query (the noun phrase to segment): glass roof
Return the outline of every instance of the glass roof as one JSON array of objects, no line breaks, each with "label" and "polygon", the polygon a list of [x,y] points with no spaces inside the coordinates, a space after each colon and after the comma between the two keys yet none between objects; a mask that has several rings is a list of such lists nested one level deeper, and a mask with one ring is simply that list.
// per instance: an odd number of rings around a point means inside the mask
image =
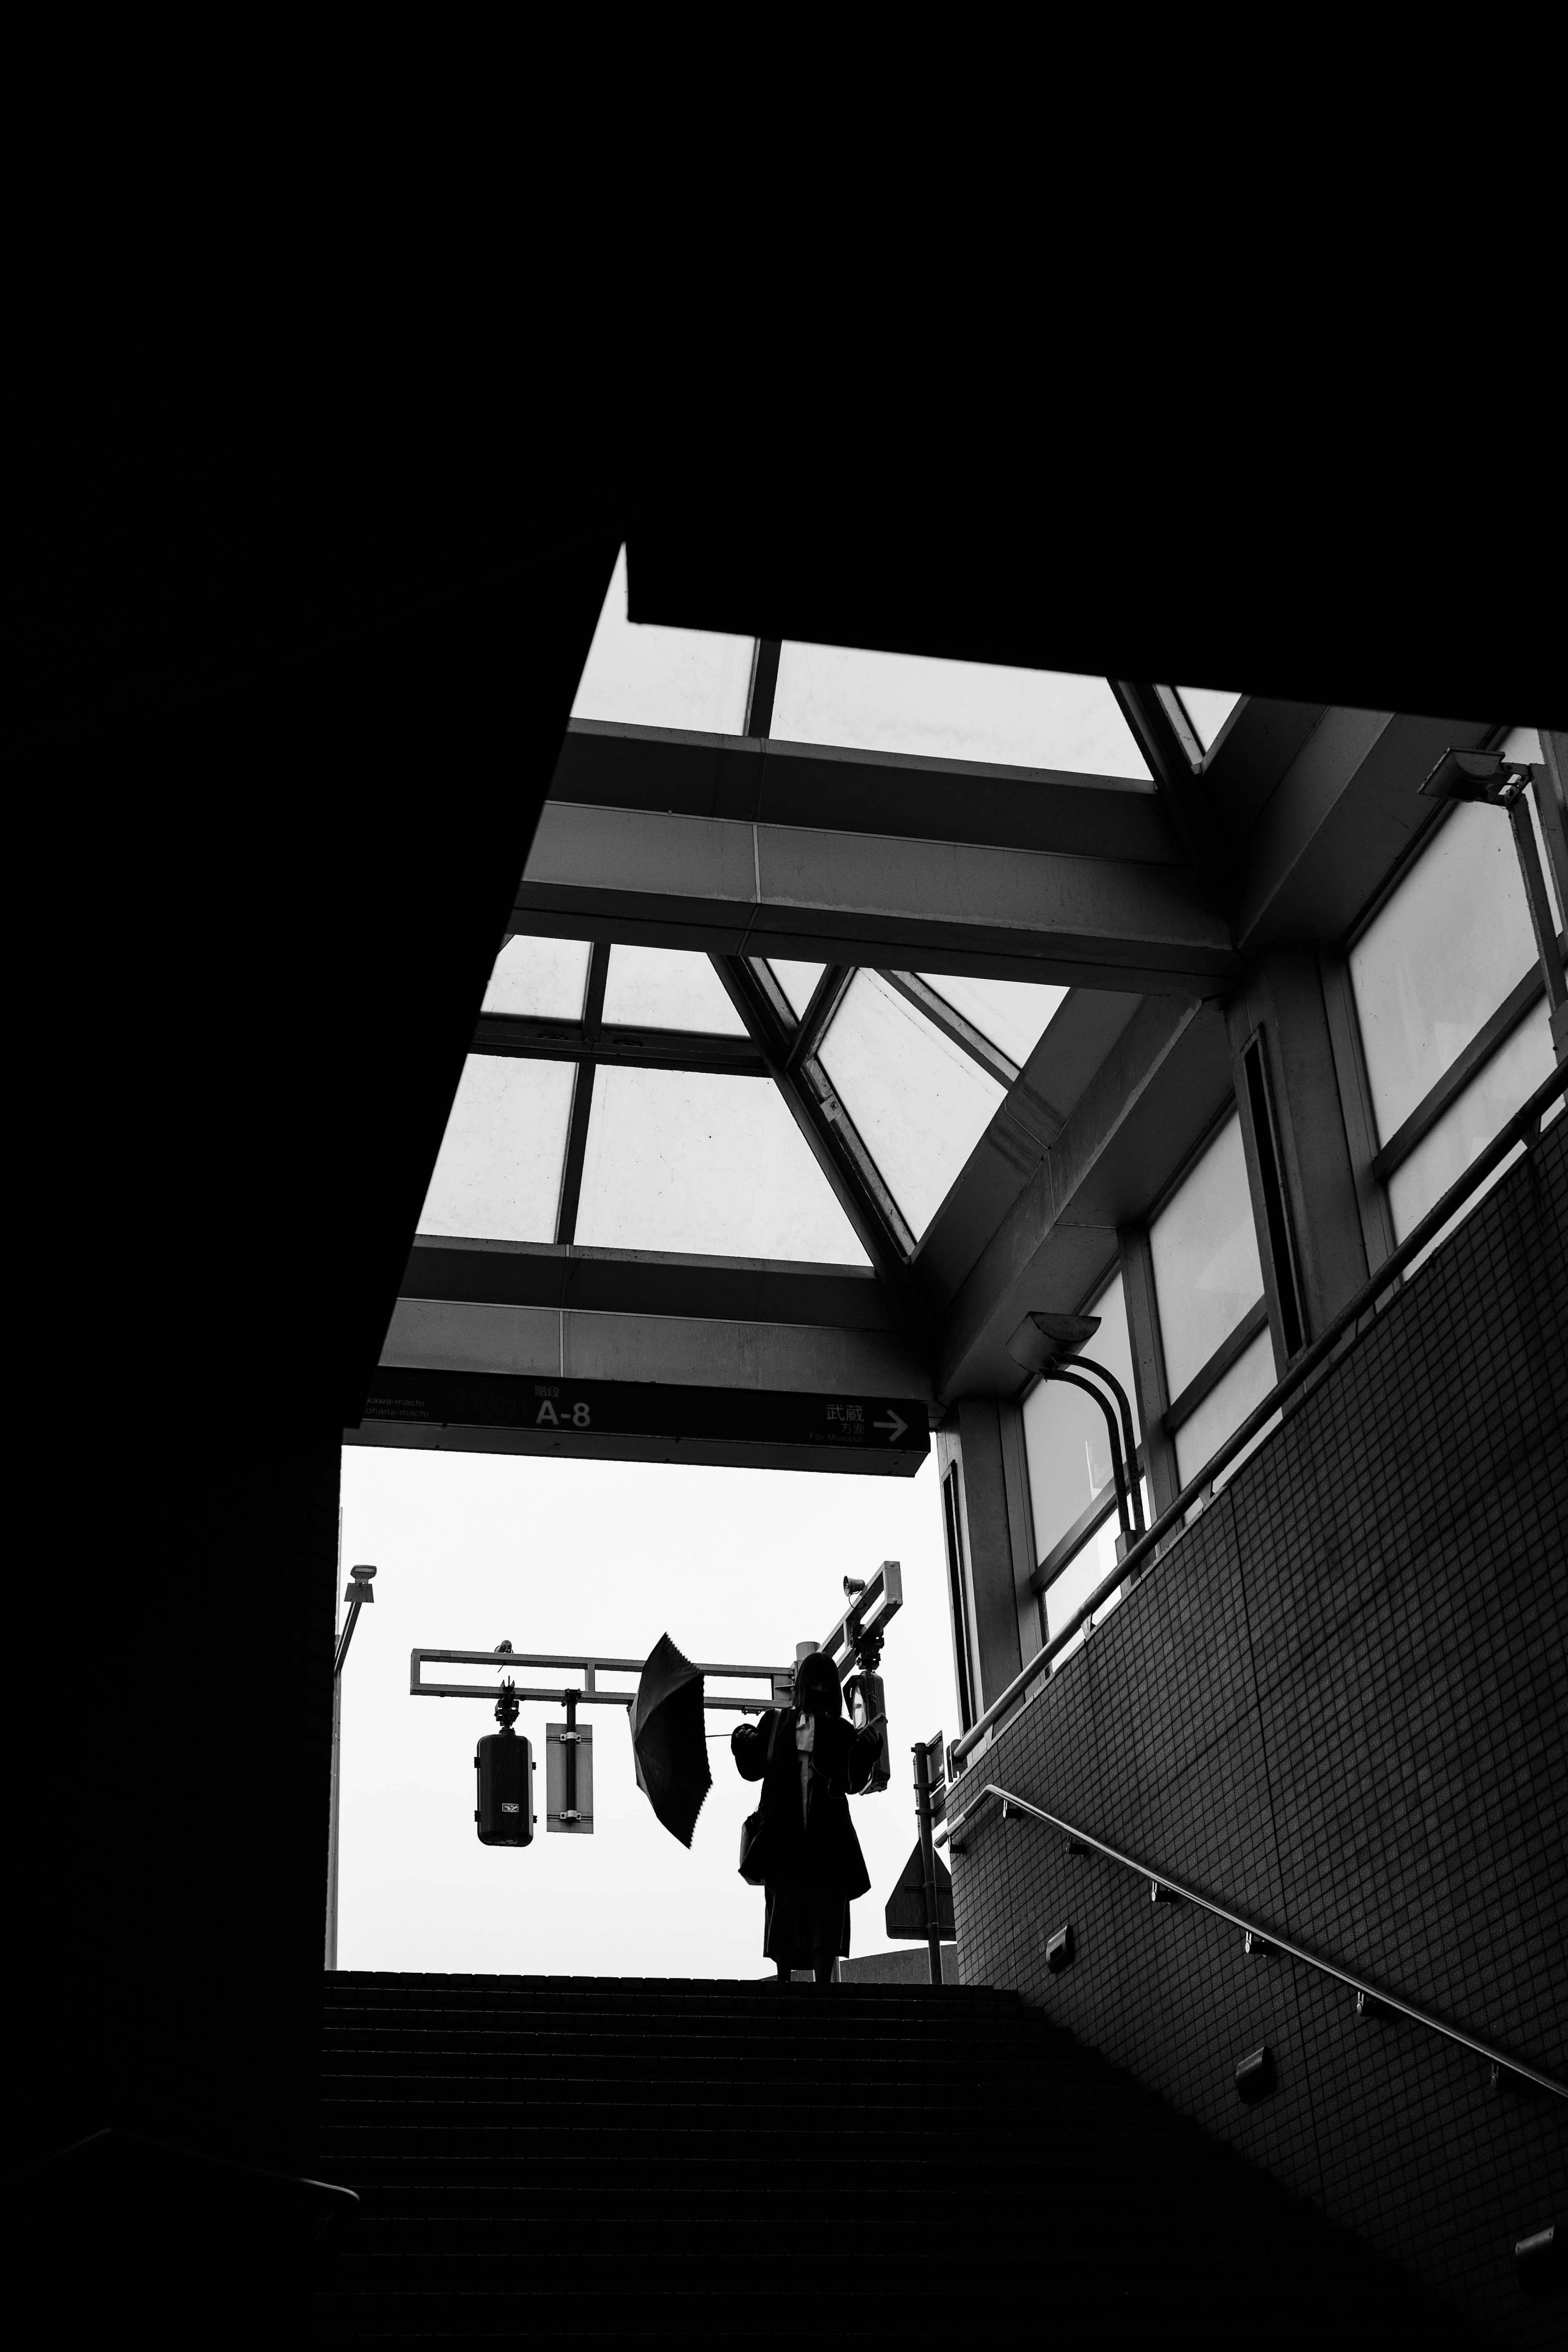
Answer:
[{"label": "glass roof", "polygon": [[813,992],[826,968],[824,964],[777,959],[770,959],[770,968],[779,982],[791,1007],[798,1018],[804,1015]]},{"label": "glass roof", "polygon": [[752,638],[630,623],[627,617],[627,559],[622,548],[572,708],[571,717],[675,730],[738,734],[744,730],[754,648]]},{"label": "glass roof", "polygon": [[782,649],[772,717],[772,734],[784,740],[1058,770],[1131,780],[1153,790],[1151,773],[1105,678],[786,641]]},{"label": "glass roof", "polygon": [[874,972],[858,972],[827,1031],[819,1056],[917,1241],[923,1235],[1004,1097],[1003,1087]]},{"label": "glass roof", "polygon": [[605,1023],[655,1028],[745,1035],[745,1026],[706,953],[617,945],[611,951],[603,1012]]},{"label": "glass roof", "polygon": [[1068,992],[1061,986],[923,972],[917,975],[1021,1068]]},{"label": "glass roof", "polygon": [[1211,748],[1228,717],[1242,697],[1237,692],[1185,687],[1176,688],[1202,750],[1205,753]]},{"label": "glass roof", "polygon": [[865,1265],[864,1253],[781,1097],[772,1084],[747,1077],[660,1069],[607,1067],[598,1072],[584,1166],[576,1239],[588,1245]]},{"label": "glass roof", "polygon": [[549,1242],[554,1239],[575,1073],[573,1064],[470,1055],[466,1059],[419,1224],[422,1233],[489,1239]]},{"label": "glass roof", "polygon": [[[805,1039],[793,1071],[775,1083],[760,1071],[704,1072],[668,1066],[680,1032],[744,1037],[748,1030],[711,958],[694,952],[616,944],[609,950],[602,1029],[592,1041],[593,1085],[578,1087],[575,1062],[535,1057],[534,1040],[468,1055],[419,1225],[428,1234],[864,1265],[868,1261],[854,1224],[796,1120],[837,1096],[822,1114],[882,1187],[887,1245],[895,1251],[919,1244],[1006,1095],[1007,1062],[1021,1069],[1067,992],[1058,987],[935,973],[893,982],[871,970],[853,972],[821,1036]],[[592,953],[587,943],[516,935],[501,950],[484,1001],[486,1011],[571,1022],[582,1019]],[[770,964],[798,1017],[804,1018],[826,966],[785,959]],[[582,1170],[575,1213],[563,1205],[569,1143]],[[949,1034],[939,1004],[911,1000],[916,980],[961,1018]],[[801,1096],[793,1110],[780,1086]]]},{"label": "glass roof", "polygon": [[586,942],[517,936],[507,940],[496,962],[483,1002],[483,1012],[577,1021],[582,1016],[591,950]]}]

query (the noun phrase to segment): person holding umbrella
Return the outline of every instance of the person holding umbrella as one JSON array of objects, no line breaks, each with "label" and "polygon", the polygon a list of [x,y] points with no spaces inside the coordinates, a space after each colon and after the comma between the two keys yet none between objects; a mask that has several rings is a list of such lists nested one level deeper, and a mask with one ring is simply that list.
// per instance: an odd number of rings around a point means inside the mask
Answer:
[{"label": "person holding umbrella", "polygon": [[847,1795],[864,1788],[880,1756],[883,1717],[857,1730],[844,1719],[838,1672],[830,1657],[821,1651],[809,1654],[796,1667],[794,1706],[766,1710],[756,1724],[744,1723],[732,1735],[732,1753],[742,1779],[762,1782],[761,1807],[747,1826],[741,1874],[765,1888],[764,1950],[784,1982],[795,1968],[811,1968],[818,1984],[831,1982],[836,1958],[850,1952],[850,1903],[869,1891],[871,1882],[848,1809]]}]

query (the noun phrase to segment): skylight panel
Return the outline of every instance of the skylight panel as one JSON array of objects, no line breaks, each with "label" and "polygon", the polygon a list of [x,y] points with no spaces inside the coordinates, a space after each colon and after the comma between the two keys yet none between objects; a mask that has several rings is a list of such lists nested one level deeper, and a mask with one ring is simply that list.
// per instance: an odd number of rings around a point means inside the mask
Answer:
[{"label": "skylight panel", "polygon": [[727,1076],[610,1066],[597,1073],[575,1234],[586,1245],[865,1265],[865,1254],[776,1087],[765,1081]]},{"label": "skylight panel", "polygon": [[1105,678],[786,641],[782,649],[770,730],[775,739],[1054,770],[1130,780],[1152,791],[1151,772]]},{"label": "skylight panel", "polygon": [[549,1242],[554,1238],[575,1072],[573,1064],[470,1055],[465,1062],[418,1227],[421,1233],[488,1239]]},{"label": "skylight panel", "polygon": [[622,548],[572,707],[572,718],[688,730],[741,734],[745,725],[754,647],[752,638],[630,623],[627,614],[627,558]]},{"label": "skylight panel", "polygon": [[1061,986],[946,974],[922,973],[918,976],[1021,1068],[1068,992]]},{"label": "skylight panel", "polygon": [[770,969],[779,982],[797,1018],[802,1018],[825,969],[826,965],[789,960],[769,959]]},{"label": "skylight panel", "polygon": [[497,960],[483,1002],[483,1012],[576,1021],[582,1016],[591,950],[587,942],[518,936],[507,940]]},{"label": "skylight panel", "polygon": [[1005,1096],[1003,1087],[873,972],[861,971],[851,985],[824,1038],[820,1059],[917,1240],[923,1235]]},{"label": "skylight panel", "polygon": [[1206,753],[1212,747],[1228,719],[1241,698],[1240,695],[1231,691],[1180,687],[1176,689],[1202,751]]},{"label": "skylight panel", "polygon": [[706,955],[700,952],[616,945],[611,950],[603,1014],[607,1024],[742,1035],[746,1026],[731,1002]]}]

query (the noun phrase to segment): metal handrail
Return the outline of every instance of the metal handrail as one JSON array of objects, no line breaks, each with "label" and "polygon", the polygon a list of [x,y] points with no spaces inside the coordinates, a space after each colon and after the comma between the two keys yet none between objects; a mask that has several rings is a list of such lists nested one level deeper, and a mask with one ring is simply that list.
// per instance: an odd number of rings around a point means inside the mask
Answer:
[{"label": "metal handrail", "polygon": [[1397,2012],[1488,2061],[1493,2066],[1527,2080],[1553,2095],[1568,2100],[1568,2086],[1394,1994],[1375,1987],[1349,1971],[1283,1937],[1272,1928],[1249,1919],[1129,1855],[1078,1826],[993,1783],[987,1783],[945,1828],[948,1840],[957,1833],[988,1797],[1002,1801],[1004,1820],[1012,1810],[1051,1825],[1072,1839],[1238,1929],[1271,1950],[1277,1950],[1339,1981],[1375,2006]]},{"label": "metal handrail", "polygon": [[1568,1065],[1555,1070],[1418,1223],[1203,1466],[1057,1633],[1010,1683],[972,1727],[948,1747],[949,1770],[956,1775],[965,1759],[1104,1602],[1155,1550],[1163,1537],[1179,1525],[1200,1495],[1329,1355],[1348,1328],[1379,1300],[1407,1265],[1431,1241],[1520,1140],[1531,1141],[1552,1099],[1568,1087]]}]

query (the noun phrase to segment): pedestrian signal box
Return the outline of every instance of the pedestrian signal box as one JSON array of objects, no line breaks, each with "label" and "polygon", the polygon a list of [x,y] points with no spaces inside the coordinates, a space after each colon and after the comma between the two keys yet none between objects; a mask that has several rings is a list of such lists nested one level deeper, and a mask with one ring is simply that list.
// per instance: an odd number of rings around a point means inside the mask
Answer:
[{"label": "pedestrian signal box", "polygon": [[850,1718],[857,1731],[883,1717],[880,1753],[865,1786],[866,1792],[880,1792],[888,1787],[891,1778],[888,1729],[885,1722],[886,1704],[883,1681],[877,1672],[862,1669],[852,1675],[844,1685]]},{"label": "pedestrian signal box", "polygon": [[477,1809],[475,1815],[479,1841],[487,1845],[525,1846],[531,1843],[534,1832],[531,1746],[529,1740],[507,1727],[480,1739],[475,1759],[477,1776]]},{"label": "pedestrian signal box", "polygon": [[593,1823],[592,1729],[572,1722],[546,1724],[546,1765],[547,1832],[591,1833]]}]

